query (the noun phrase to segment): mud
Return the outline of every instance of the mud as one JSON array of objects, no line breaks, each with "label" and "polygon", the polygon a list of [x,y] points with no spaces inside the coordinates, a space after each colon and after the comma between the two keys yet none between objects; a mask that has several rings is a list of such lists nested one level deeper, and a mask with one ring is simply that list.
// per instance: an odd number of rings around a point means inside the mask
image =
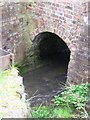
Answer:
[{"label": "mud", "polygon": [[28,92],[28,97],[31,104],[31,106],[43,104],[49,104],[51,100],[53,97],[54,96],[62,91],[62,89],[63,89],[66,82],[67,74],[67,65],[64,63],[52,62],[47,65],[32,71],[30,71],[27,73],[23,75],[24,79],[24,85],[26,89],[27,94]]}]

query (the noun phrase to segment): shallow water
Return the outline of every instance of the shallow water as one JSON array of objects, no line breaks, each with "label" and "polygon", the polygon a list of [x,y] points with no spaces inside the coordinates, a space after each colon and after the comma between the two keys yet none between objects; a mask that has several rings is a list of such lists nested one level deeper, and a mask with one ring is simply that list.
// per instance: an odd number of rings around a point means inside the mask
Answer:
[{"label": "shallow water", "polygon": [[[52,63],[37,69],[32,71],[30,71],[27,73],[23,75],[24,79],[24,85],[28,94],[29,98],[30,98],[31,106],[43,104],[48,104],[53,97],[54,96],[60,92],[58,91],[61,91],[64,86],[66,81],[67,71],[67,65],[66,65],[62,63],[59,64],[58,62],[52,62]],[[32,100],[31,98],[32,96]]]}]

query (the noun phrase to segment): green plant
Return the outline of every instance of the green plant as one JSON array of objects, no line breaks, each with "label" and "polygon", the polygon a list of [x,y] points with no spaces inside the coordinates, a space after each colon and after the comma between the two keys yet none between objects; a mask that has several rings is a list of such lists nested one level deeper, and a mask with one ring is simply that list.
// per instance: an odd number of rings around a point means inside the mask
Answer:
[{"label": "green plant", "polygon": [[58,94],[57,97],[56,95],[52,101],[54,102],[55,106],[63,106],[61,107],[65,106],[63,107],[67,106],[67,104],[64,98],[59,96]]},{"label": "green plant", "polygon": [[55,96],[54,100],[53,98],[54,103],[56,106],[69,107],[80,110],[84,108],[82,107],[84,107],[86,102],[87,102],[88,98],[88,87],[90,84],[86,83],[87,84],[75,85],[71,85],[70,87],[66,87],[65,91],[61,93],[62,96],[57,95],[59,96]]},{"label": "green plant", "polygon": [[40,107],[33,107],[32,110],[31,115],[32,113],[32,118],[71,118],[72,114],[72,109],[70,108],[65,108],[55,107],[55,108],[52,106],[47,107],[49,106],[42,106]]},{"label": "green plant", "polygon": [[32,118],[50,118],[50,110],[48,106],[42,106],[40,107],[34,107],[32,111]]},{"label": "green plant", "polygon": [[53,111],[53,117],[56,118],[71,118],[72,113],[72,109],[70,108],[64,108],[56,107]]}]

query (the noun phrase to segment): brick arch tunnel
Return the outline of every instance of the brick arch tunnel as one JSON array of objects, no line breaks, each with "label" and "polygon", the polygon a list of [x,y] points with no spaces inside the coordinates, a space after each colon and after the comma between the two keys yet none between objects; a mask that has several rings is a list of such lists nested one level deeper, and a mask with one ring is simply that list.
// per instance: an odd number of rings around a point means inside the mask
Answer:
[{"label": "brick arch tunnel", "polygon": [[[38,95],[39,93],[40,97],[40,100],[38,97],[35,99],[31,101],[32,106],[36,104],[41,104],[43,100],[43,104],[44,103],[50,102],[50,101],[53,97],[54,96],[60,92],[61,90],[65,85],[67,81],[67,74],[68,66],[70,59],[70,53],[71,53],[67,45],[59,36],[54,33],[48,32],[42,32],[38,34],[37,34],[33,40],[33,45],[32,45],[36,53],[38,53],[40,54],[37,54],[39,59],[39,63],[42,64],[41,60],[42,61],[44,61],[48,63],[47,65],[45,62],[45,65],[28,73],[24,76],[24,83],[26,87],[27,85],[27,91],[31,91],[27,93],[29,93],[29,95],[32,95],[36,90]],[[36,103],[34,102],[37,101]]]},{"label": "brick arch tunnel", "polygon": [[50,32],[43,32],[39,33],[39,34],[35,36],[34,41],[33,39],[35,46],[36,44],[36,49],[38,49],[39,53],[39,57],[41,60],[53,62],[63,64],[68,65],[68,64],[70,60],[70,54],[71,52],[67,45],[63,40],[63,39],[58,36],[57,34]]}]

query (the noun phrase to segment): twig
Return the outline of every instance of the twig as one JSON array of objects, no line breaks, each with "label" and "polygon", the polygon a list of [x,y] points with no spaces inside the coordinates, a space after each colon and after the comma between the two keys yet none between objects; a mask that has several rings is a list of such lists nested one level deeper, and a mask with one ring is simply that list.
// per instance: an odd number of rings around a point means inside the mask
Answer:
[{"label": "twig", "polygon": [[37,110],[38,111],[41,107],[43,105],[44,101],[42,101],[42,102]]},{"label": "twig", "polygon": [[65,86],[67,84],[60,81],[61,84],[59,84]]},{"label": "twig", "polygon": [[85,108],[82,108],[85,114],[86,118],[88,118],[90,120],[90,118]]},{"label": "twig", "polygon": [[47,98],[45,97],[50,97],[50,95],[38,95],[34,96],[30,97],[31,98],[27,100],[29,101],[33,99],[33,98],[40,97]]},{"label": "twig", "polygon": [[62,92],[64,89],[60,90],[56,93],[56,95]]},{"label": "twig", "polygon": [[32,99],[34,98],[32,97],[37,97],[35,95],[38,91],[37,89],[30,99],[28,99],[28,101]]},{"label": "twig", "polygon": [[31,98],[27,100],[29,101],[34,98],[38,97],[42,97],[39,95],[34,96],[30,97]]},{"label": "twig", "polygon": [[37,89],[34,94],[31,96],[34,96],[38,91]]}]

